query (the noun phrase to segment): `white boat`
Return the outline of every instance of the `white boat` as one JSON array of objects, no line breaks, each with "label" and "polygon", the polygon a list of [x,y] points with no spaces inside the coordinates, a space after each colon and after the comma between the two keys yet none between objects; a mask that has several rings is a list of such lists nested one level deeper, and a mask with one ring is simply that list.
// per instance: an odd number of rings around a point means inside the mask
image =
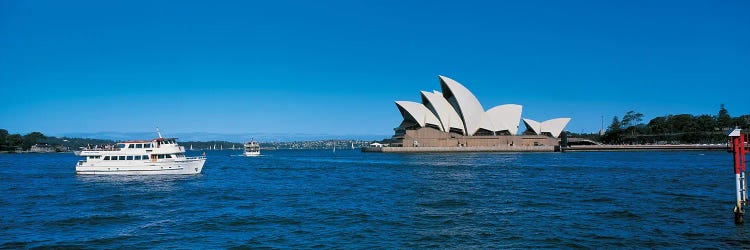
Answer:
[{"label": "white boat", "polygon": [[200,174],[206,160],[206,156],[192,157],[186,157],[184,147],[178,145],[175,138],[163,138],[159,134],[159,138],[150,140],[135,140],[122,142],[115,145],[109,145],[105,147],[87,148],[74,152],[78,156],[86,157],[86,159],[78,161],[76,168],[76,174],[109,174],[132,175],[171,174]]},{"label": "white boat", "polygon": [[244,144],[244,151],[243,155],[248,156],[256,156],[260,155],[260,147],[259,143],[256,142],[252,140]]}]

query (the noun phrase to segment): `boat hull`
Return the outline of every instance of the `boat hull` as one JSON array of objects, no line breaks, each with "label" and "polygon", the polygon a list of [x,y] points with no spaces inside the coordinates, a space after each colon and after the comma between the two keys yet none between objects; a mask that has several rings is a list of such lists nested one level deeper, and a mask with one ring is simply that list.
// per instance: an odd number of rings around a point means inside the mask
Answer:
[{"label": "boat hull", "polygon": [[82,175],[89,175],[94,174],[99,175],[103,174],[118,175],[177,175],[200,174],[205,163],[206,158],[182,161],[149,163],[137,164],[94,164],[84,163],[76,166],[76,173]]},{"label": "boat hull", "polygon": [[244,152],[243,155],[248,156],[259,156],[260,154],[260,152]]}]

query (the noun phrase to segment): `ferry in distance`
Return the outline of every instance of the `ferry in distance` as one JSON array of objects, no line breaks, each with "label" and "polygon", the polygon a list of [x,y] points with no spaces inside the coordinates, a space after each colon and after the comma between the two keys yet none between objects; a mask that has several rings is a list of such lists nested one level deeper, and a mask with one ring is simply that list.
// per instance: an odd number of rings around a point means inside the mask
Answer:
[{"label": "ferry in distance", "polygon": [[244,144],[244,151],[243,155],[248,156],[259,156],[260,154],[260,147],[259,143],[256,142],[252,140]]},{"label": "ferry in distance", "polygon": [[192,157],[186,157],[184,147],[178,145],[175,138],[162,138],[159,132],[159,138],[148,140],[135,140],[122,142],[115,145],[108,145],[101,147],[88,147],[79,151],[74,151],[77,156],[85,157],[85,160],[79,160],[76,166],[76,174],[109,174],[132,175],[173,174],[200,174],[206,160],[206,156]]}]

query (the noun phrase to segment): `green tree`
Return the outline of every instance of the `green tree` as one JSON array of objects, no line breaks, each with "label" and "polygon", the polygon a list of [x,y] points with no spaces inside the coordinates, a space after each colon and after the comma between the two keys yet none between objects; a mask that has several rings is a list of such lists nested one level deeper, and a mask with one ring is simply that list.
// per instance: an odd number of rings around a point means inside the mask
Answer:
[{"label": "green tree", "polygon": [[698,126],[696,120],[694,116],[689,114],[680,114],[671,116],[669,120],[672,125],[672,128],[677,132],[692,132],[699,131]]},{"label": "green tree", "polygon": [[7,130],[3,129],[0,129],[0,150],[4,150],[6,146],[7,138],[9,134]]},{"label": "green tree", "polygon": [[728,112],[725,108],[724,104],[720,104],[720,109],[718,113],[717,120],[718,126],[721,128],[726,128],[731,127],[732,123],[732,119]]},{"label": "green tree", "polygon": [[631,110],[626,113],[623,117],[622,122],[622,126],[628,131],[631,136],[631,142],[635,143],[637,141],[637,137],[635,135],[636,130],[639,130],[639,127],[643,130],[641,123],[643,115],[642,113],[635,113],[637,112]]},{"label": "green tree", "polygon": [[648,128],[650,128],[651,132],[657,134],[664,134],[669,132],[669,127],[667,119],[667,117],[656,117],[651,120],[647,125]]},{"label": "green tree", "polygon": [[31,146],[41,142],[47,138],[45,135],[40,132],[33,132],[23,136],[23,140],[22,147],[25,150],[29,149]]},{"label": "green tree", "polygon": [[706,132],[707,131],[713,131],[715,127],[716,122],[715,118],[709,115],[704,114],[694,118],[697,124],[698,131]]},{"label": "green tree", "polygon": [[8,135],[6,139],[7,150],[13,150],[17,148],[15,147],[20,147],[23,143],[23,137],[19,134],[11,134],[13,135]]},{"label": "green tree", "polygon": [[614,116],[612,122],[605,133],[602,137],[602,141],[605,143],[613,144],[622,142],[622,126],[617,116]]},{"label": "green tree", "polygon": [[737,126],[738,126],[743,129],[748,129],[748,127],[750,124],[750,115],[741,115],[743,116],[735,117],[731,123]]},{"label": "green tree", "polygon": [[612,122],[608,128],[607,130],[608,132],[611,131],[615,132],[616,131],[620,131],[622,128],[622,126],[617,116],[614,116]]},{"label": "green tree", "polygon": [[631,110],[626,113],[623,117],[622,122],[622,126],[626,128],[638,125],[642,122],[643,114],[641,113],[635,113],[637,112]]}]

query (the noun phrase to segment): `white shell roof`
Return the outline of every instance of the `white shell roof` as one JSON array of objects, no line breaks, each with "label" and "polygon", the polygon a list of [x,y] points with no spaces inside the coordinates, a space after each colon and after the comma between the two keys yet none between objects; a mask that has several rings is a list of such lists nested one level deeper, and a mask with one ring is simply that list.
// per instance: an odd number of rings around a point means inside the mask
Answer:
[{"label": "white shell roof", "polygon": [[432,92],[421,91],[422,96],[426,99],[427,103],[422,103],[428,107],[432,107],[436,113],[437,117],[440,121],[444,132],[449,132],[451,128],[461,129],[465,133],[464,125],[460,117],[453,107],[448,102],[443,96],[441,92],[436,91]]},{"label": "white shell roof", "polygon": [[554,137],[559,137],[564,128],[568,123],[571,119],[572,118],[557,118],[555,119],[551,119],[543,122],[542,125],[542,132],[547,132],[551,133]]},{"label": "white shell roof", "polygon": [[[452,105],[462,119],[466,129],[465,134],[472,135],[477,132],[482,125],[484,110],[481,104],[478,100],[466,87],[454,80],[444,76],[439,76],[441,83],[441,87],[445,97]],[[455,99],[455,102],[451,102],[451,98]]]},{"label": "white shell roof", "polygon": [[[446,133],[452,128],[463,130],[464,135],[474,135],[480,129],[485,129],[494,132],[507,130],[512,135],[518,134],[519,122],[521,120],[522,106],[515,104],[508,104],[497,106],[485,112],[480,102],[465,86],[450,78],[441,75],[439,77],[443,93],[436,91],[431,92],[421,91],[422,103],[407,101],[397,101],[396,103],[405,121],[412,121],[423,127],[428,124],[434,125]],[[558,137],[571,118],[558,118],[540,122],[524,118],[523,121],[528,129],[536,134],[549,133],[555,137]]]},{"label": "white shell roof", "polygon": [[521,119],[522,107],[521,105],[513,104],[507,104],[498,106],[492,108],[486,112],[486,117],[491,121],[495,128],[491,131],[497,131],[508,130],[512,136],[513,135],[517,134],[519,125]]},{"label": "white shell roof", "polygon": [[541,134],[541,123],[537,122],[537,121],[525,118],[524,117],[523,121],[527,129],[530,130],[536,134]]},{"label": "white shell roof", "polygon": [[550,133],[554,137],[559,137],[564,128],[572,118],[557,118],[548,120],[540,123],[536,121],[529,119],[524,118],[523,120],[526,125],[528,129],[532,130],[536,134],[546,133],[544,132]]},{"label": "white shell roof", "polygon": [[479,128],[494,132],[495,130],[496,126],[488,116],[486,113],[483,113],[481,117]]},{"label": "white shell roof", "polygon": [[441,124],[437,117],[426,107],[420,103],[408,101],[397,101],[395,102],[401,111],[402,109],[402,115],[405,121],[406,120],[417,122],[421,127],[425,127],[426,124],[430,124],[438,126],[441,126]]}]

